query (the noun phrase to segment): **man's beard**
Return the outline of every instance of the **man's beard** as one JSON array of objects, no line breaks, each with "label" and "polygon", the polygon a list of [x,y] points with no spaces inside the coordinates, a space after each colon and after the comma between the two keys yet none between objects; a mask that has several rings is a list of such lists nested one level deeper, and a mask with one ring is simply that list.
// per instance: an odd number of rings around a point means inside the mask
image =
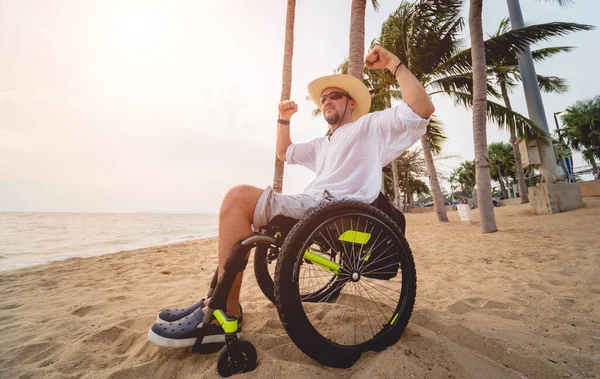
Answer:
[{"label": "man's beard", "polygon": [[329,125],[335,125],[339,123],[341,118],[341,117],[338,112],[333,109],[334,111],[333,113],[329,112],[329,110],[328,109],[325,113],[324,111],[324,117],[326,121],[327,121]]}]

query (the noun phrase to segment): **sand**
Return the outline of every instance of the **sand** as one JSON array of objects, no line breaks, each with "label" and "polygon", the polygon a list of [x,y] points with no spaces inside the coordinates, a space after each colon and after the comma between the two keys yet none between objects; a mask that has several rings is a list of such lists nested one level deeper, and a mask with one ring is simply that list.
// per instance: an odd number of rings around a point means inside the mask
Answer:
[{"label": "sand", "polygon": [[[383,352],[364,354],[351,369],[337,369],[320,366],[298,350],[282,328],[274,306],[261,294],[249,266],[242,292],[244,311],[244,337],[254,343],[259,353],[259,365],[255,371],[236,377],[283,378],[391,377],[420,378],[573,378],[600,377],[600,198],[585,198],[586,208],[556,215],[534,216],[528,205],[508,206],[495,209],[500,232],[482,235],[478,225],[461,223],[456,212],[450,213],[451,223],[439,224],[433,214],[409,214],[407,235],[415,257],[418,279],[417,299],[414,314],[401,340]],[[216,263],[214,238],[89,258],[79,258],[0,273],[0,378],[216,378],[216,355],[191,354],[189,349],[167,350],[147,343],[146,335],[160,308],[190,304],[206,293]]]}]

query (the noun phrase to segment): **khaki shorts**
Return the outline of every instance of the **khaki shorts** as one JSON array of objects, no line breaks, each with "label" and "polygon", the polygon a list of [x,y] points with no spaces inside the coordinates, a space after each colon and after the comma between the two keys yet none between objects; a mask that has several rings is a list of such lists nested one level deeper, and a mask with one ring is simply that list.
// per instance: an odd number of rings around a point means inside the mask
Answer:
[{"label": "khaki shorts", "polygon": [[270,186],[264,190],[259,199],[255,208],[253,219],[253,227],[254,231],[258,231],[260,227],[267,225],[273,218],[280,215],[290,217],[299,220],[310,211],[320,205],[334,200],[333,196],[326,190],[320,198],[316,198],[308,194],[286,195],[274,192]]}]

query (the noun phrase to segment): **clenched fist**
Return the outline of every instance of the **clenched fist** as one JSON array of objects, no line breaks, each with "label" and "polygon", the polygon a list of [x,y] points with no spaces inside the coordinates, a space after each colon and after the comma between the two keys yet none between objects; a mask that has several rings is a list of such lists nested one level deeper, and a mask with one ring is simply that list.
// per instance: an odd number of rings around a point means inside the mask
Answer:
[{"label": "clenched fist", "polygon": [[279,103],[279,112],[280,118],[285,120],[289,120],[293,114],[297,112],[298,108],[297,104],[293,101],[289,100],[285,100]]},{"label": "clenched fist", "polygon": [[365,63],[367,68],[377,70],[386,68],[393,71],[400,62],[400,59],[393,54],[377,44],[368,54],[365,59]]}]

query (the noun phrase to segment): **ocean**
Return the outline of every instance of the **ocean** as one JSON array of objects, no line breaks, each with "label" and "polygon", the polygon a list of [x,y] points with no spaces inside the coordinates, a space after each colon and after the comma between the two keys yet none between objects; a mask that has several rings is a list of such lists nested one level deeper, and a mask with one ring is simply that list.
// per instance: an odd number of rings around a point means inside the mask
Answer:
[{"label": "ocean", "polygon": [[108,213],[0,213],[0,271],[30,266],[73,257],[82,257],[113,253],[119,251],[166,244],[201,238],[216,236],[218,229],[218,215],[202,214],[130,214]]}]

